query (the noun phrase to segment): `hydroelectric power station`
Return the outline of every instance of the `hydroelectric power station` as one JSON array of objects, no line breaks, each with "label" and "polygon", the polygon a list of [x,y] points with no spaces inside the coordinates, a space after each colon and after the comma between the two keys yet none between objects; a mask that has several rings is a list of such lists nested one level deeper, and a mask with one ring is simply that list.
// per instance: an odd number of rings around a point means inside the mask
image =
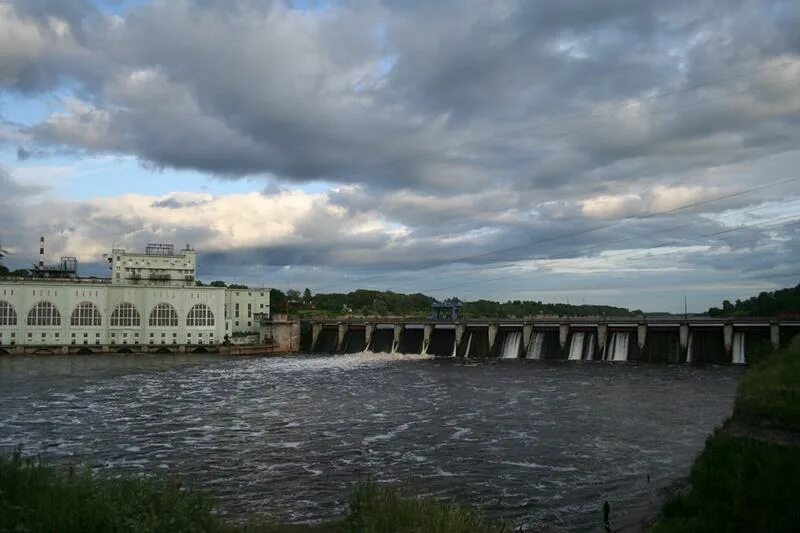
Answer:
[{"label": "hydroelectric power station", "polygon": [[467,320],[449,321],[430,319],[371,319],[313,320],[305,339],[300,340],[308,350],[325,353],[355,353],[363,351],[412,354],[427,354],[442,357],[486,358],[550,360],[576,360],[637,361],[683,363],[746,363],[748,355],[756,350],[776,349],[800,333],[800,319],[756,318],[721,319],[704,317],[660,317],[540,318],[517,320]]}]

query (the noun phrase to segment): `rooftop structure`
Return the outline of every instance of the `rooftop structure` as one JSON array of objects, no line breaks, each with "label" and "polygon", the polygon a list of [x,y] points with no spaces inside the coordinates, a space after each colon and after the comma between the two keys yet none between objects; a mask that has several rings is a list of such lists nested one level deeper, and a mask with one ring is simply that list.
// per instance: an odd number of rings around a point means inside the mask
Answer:
[{"label": "rooftop structure", "polygon": [[110,259],[112,274],[112,285],[151,285],[175,287],[186,286],[194,286],[196,281],[196,252],[188,245],[177,254],[172,244],[152,243],[145,246],[145,253],[135,253],[122,249],[113,249]]}]

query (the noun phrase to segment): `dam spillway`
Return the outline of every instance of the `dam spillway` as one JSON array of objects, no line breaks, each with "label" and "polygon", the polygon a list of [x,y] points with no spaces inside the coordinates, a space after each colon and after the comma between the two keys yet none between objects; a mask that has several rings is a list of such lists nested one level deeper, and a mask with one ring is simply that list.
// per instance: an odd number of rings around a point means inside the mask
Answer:
[{"label": "dam spillway", "polygon": [[451,321],[384,317],[378,322],[370,319],[312,320],[306,331],[312,336],[304,343],[318,353],[353,353],[364,351],[379,353],[423,354],[442,357],[591,361],[685,363],[747,363],[748,355],[779,348],[800,332],[800,320],[773,318],[721,319],[705,317],[649,319],[645,317],[557,318],[514,320],[471,320]]}]

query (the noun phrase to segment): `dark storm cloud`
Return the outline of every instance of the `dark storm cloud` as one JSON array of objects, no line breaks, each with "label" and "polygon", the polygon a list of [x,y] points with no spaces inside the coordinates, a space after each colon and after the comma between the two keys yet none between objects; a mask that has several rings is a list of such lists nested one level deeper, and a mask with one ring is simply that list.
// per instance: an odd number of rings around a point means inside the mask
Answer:
[{"label": "dark storm cloud", "polygon": [[[780,133],[789,112],[797,113],[800,105],[790,92],[770,93],[749,76],[739,80],[752,98],[738,99],[712,87],[706,96],[717,104],[692,107],[693,93],[641,104],[633,110],[598,113],[598,106],[636,99],[655,90],[677,90],[721,76],[741,73],[792,52],[792,38],[781,34],[786,19],[798,16],[790,4],[777,3],[759,12],[739,3],[623,1],[599,4],[580,2],[508,2],[487,6],[481,2],[336,4],[324,11],[296,12],[279,2],[161,2],[131,10],[123,21],[112,23],[84,4],[57,10],[44,1],[8,13],[41,26],[54,18],[67,24],[70,39],[89,56],[88,67],[73,72],[87,92],[86,106],[51,119],[30,131],[41,140],[94,151],[132,153],[155,167],[190,168],[225,176],[268,174],[299,181],[321,179],[364,184],[377,190],[411,187],[447,196],[452,189],[480,191],[503,183],[515,189],[555,189],[596,180],[598,170],[604,169],[604,181],[641,179],[641,167],[650,165],[659,173],[688,170],[782,150],[796,141],[794,130]],[[753,130],[754,121],[783,141],[742,152],[741,145],[756,146],[764,132],[749,131],[750,139],[732,139],[743,127]],[[728,27],[754,18],[746,29],[753,39],[744,43],[723,40]],[[703,143],[728,136],[708,158]],[[640,163],[628,172],[617,167],[634,158]],[[522,128],[530,128],[518,134],[494,136]],[[492,141],[464,145],[490,136]]]},{"label": "dark storm cloud", "polygon": [[[548,258],[591,257],[604,250],[653,246],[653,231],[669,243],[668,228],[683,225],[709,233],[724,227],[711,215],[796,196],[796,183],[625,226],[627,241],[618,244],[620,228],[602,229],[605,221],[657,212],[792,176],[800,160],[800,37],[800,5],[792,1],[556,1],[335,2],[300,12],[279,1],[159,1],[129,9],[123,18],[108,15],[88,2],[16,1],[0,6],[0,87],[28,95],[70,87],[64,110],[31,127],[15,126],[14,135],[26,137],[19,159],[57,149],[88,155],[117,154],[134,156],[147,167],[192,169],[227,179],[259,175],[273,187],[265,197],[279,197],[292,183],[320,181],[339,185],[321,201],[322,214],[292,221],[292,239],[260,247],[247,240],[231,249],[214,240],[217,230],[167,229],[177,220],[155,213],[119,220],[120,210],[90,217],[93,226],[80,230],[97,238],[111,237],[101,224],[117,225],[117,233],[138,244],[147,234],[206,243],[218,251],[204,256],[211,271],[231,265],[323,265],[332,269],[413,270],[461,258],[476,266]],[[715,247],[730,243],[740,271],[764,267],[764,258],[739,247],[730,235],[703,241]],[[206,203],[194,197],[148,198],[148,208],[177,212]],[[724,253],[686,262],[699,268],[725,269]],[[742,231],[747,237],[784,238],[791,232]],[[269,220],[263,230],[269,234],[281,221]],[[792,254],[778,253],[775,261],[791,261]],[[354,231],[359,223],[374,229]]]}]

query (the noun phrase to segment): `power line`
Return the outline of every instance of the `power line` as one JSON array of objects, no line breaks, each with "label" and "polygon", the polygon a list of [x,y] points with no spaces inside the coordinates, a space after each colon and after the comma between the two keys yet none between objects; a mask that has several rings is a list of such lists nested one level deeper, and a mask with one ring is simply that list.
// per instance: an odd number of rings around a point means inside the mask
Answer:
[{"label": "power line", "polygon": [[[588,229],[540,241],[533,241],[519,245],[465,257],[444,260],[430,265],[424,265],[410,270],[414,271],[425,270],[452,263],[462,262],[491,256],[495,254],[553,241],[559,239],[572,237],[614,227],[628,220],[640,220],[698,206],[728,198],[734,197],[774,185],[766,185],[761,187],[736,193],[710,200],[703,201],[673,209],[632,218],[624,219],[620,222]],[[787,79],[759,86],[751,87],[719,97],[692,102],[690,105],[704,104],[734,95],[784,84],[794,80],[800,76],[795,76]],[[384,273],[351,281],[349,283],[357,283],[384,278],[389,274]],[[582,128],[561,133],[550,136],[555,137],[573,134],[597,127],[597,125]],[[648,116],[668,111],[672,111],[688,106],[684,105],[671,108],[659,109],[641,115]],[[314,292],[342,285],[340,283],[317,287]],[[752,75],[764,70],[769,67],[763,67],[748,74]],[[799,180],[800,178],[794,178],[776,184]],[[706,86],[712,83],[702,84]],[[487,137],[482,140],[490,139]]]},{"label": "power line", "polygon": [[[800,216],[794,215],[793,216],[759,222],[751,224],[743,225],[707,234],[680,239],[642,249],[640,251],[648,253],[653,250],[670,246],[697,239],[713,237],[767,224],[786,222],[792,220],[800,220]],[[525,272],[519,272],[500,277],[491,278],[460,283],[455,285],[433,288],[424,288],[419,290],[431,292],[451,289],[460,287],[466,285],[470,285],[510,279],[531,273],[527,271]],[[622,255],[624,254],[611,252],[605,256]]]},{"label": "power line", "polygon": [[[518,277],[526,273],[517,273],[503,277],[485,280],[467,282],[459,285],[459,287],[463,285],[470,285]],[[580,290],[583,288],[574,286],[565,288],[560,287],[556,289],[552,288],[548,288],[545,290],[570,291]],[[660,258],[667,257],[680,254],[685,255],[685,251],[678,250],[666,253],[658,256]],[[738,243],[740,245],[761,242],[761,238],[751,239]],[[752,277],[738,278],[736,279],[769,279],[771,276],[750,276]],[[596,286],[589,286],[584,289],[591,289],[596,288]],[[527,287],[526,285],[526,290],[536,290],[538,289]],[[420,289],[429,291],[438,289]],[[607,286],[603,286],[603,290],[609,287]],[[623,254],[614,254],[618,256]],[[671,245],[675,243],[667,243]],[[638,258],[634,256],[633,259]],[[625,288],[624,286],[619,288]]]},{"label": "power line", "polygon": [[[444,260],[434,263],[408,269],[415,272],[455,263],[461,263],[492,256],[497,254],[549,243],[616,227],[632,221],[644,220],[708,204],[741,196],[769,188],[794,182],[800,181],[800,177],[795,177],[723,195],[710,199],[690,203],[664,210],[637,216],[620,219],[612,223],[567,233],[543,239],[528,241],[522,244],[501,248],[488,252]],[[360,283],[384,278],[393,275],[392,273],[384,273],[349,281],[349,283]],[[333,287],[342,286],[341,282],[316,288],[315,292]]]},{"label": "power line", "polygon": [[[574,248],[572,250],[577,252],[584,253],[591,250],[602,248],[606,248],[612,245],[628,241],[650,237],[659,234],[701,225],[710,222],[708,219],[701,220],[661,229],[643,234],[626,237],[612,241],[597,243],[588,247]],[[773,208],[777,205],[784,207],[796,203],[800,200],[792,200],[792,201],[776,204],[768,204],[749,209],[736,212],[735,215],[740,215],[747,214],[766,209]],[[549,256],[543,256],[526,259],[528,261],[557,260],[551,253]],[[450,275],[453,277],[473,274],[475,272],[460,272]],[[615,255],[615,252],[611,252],[605,256]],[[560,255],[570,250],[561,250]],[[509,268],[506,265],[497,269]],[[421,289],[424,290],[434,290],[432,289]]]},{"label": "power line", "polygon": [[[566,238],[613,227],[619,224],[611,224],[557,237],[540,242],[532,242],[508,248],[500,249],[490,252],[459,258],[445,260],[437,264],[417,267],[411,270],[424,270],[447,264],[472,260],[493,255],[499,253],[538,244],[550,242],[555,239]],[[713,202],[727,197],[719,197],[721,198],[704,201],[670,210],[649,214],[622,221],[644,219]],[[756,89],[762,89],[787,83],[800,77],[795,76],[788,79],[760,86],[753,87],[725,95],[727,97],[736,94],[746,93]],[[554,137],[572,134],[592,129],[598,125],[594,125],[554,135]],[[641,115],[648,116],[668,111],[672,111],[688,106],[678,106],[677,108],[656,110]],[[389,274],[380,274],[354,281],[357,283],[385,277]],[[691,103],[695,105],[708,103],[722,98],[718,97]],[[322,290],[332,287],[340,286],[342,284],[332,284],[326,286],[318,287],[316,291]],[[728,197],[734,197],[741,194],[735,193]],[[796,181],[800,178],[794,178],[786,181]]]}]

